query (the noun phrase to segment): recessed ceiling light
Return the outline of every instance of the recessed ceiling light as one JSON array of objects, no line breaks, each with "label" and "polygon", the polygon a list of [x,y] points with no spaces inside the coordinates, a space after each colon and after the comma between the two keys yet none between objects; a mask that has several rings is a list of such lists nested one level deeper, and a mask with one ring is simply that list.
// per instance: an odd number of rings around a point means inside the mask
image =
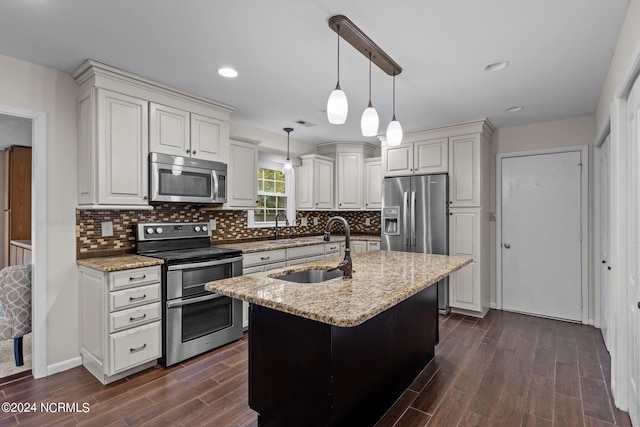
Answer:
[{"label": "recessed ceiling light", "polygon": [[513,113],[514,112],[519,112],[523,110],[525,108],[522,106],[515,106],[507,108],[504,110],[507,112]]},{"label": "recessed ceiling light", "polygon": [[489,64],[484,67],[485,72],[486,71],[491,71],[491,72],[504,70],[504,69],[508,67],[509,63],[509,62],[504,60],[500,60]]},{"label": "recessed ceiling light", "polygon": [[231,68],[225,67],[218,69],[218,73],[222,76],[230,78],[234,78],[237,77],[238,73],[237,71]]}]

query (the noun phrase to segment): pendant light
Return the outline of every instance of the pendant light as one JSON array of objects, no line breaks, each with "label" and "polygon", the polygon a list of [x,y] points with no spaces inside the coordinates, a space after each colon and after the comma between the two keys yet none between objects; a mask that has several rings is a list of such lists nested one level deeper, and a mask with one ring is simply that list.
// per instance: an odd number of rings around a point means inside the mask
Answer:
[{"label": "pendant light", "polygon": [[348,112],[348,102],[345,93],[341,90],[339,77],[340,67],[340,53],[339,49],[340,43],[340,28],[338,24],[337,30],[338,38],[338,62],[337,60],[338,68],[338,76],[336,88],[331,93],[327,103],[327,113],[328,119],[331,124],[341,124],[345,123]]},{"label": "pendant light", "polygon": [[378,132],[379,120],[377,112],[373,106],[371,100],[371,73],[372,55],[369,51],[369,100],[368,107],[364,111],[361,118],[361,127],[362,135],[366,137],[369,136],[376,136]]},{"label": "pendant light", "polygon": [[289,156],[289,135],[292,130],[293,132],[293,128],[291,128],[287,127],[282,129],[286,132],[287,132],[287,157],[284,165],[282,171],[285,174],[293,174],[294,172],[293,166]]},{"label": "pendant light", "polygon": [[399,122],[396,118],[395,113],[395,72],[393,75],[393,115],[392,120],[389,124],[387,128],[386,135],[386,139],[389,146],[397,146],[401,144],[403,136],[402,128]]}]

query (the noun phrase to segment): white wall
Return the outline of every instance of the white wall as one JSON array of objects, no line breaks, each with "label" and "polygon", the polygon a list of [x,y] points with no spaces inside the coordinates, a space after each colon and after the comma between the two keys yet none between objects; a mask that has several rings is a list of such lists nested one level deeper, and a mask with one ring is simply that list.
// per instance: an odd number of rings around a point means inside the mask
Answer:
[{"label": "white wall", "polygon": [[[589,318],[594,320],[594,283],[593,276],[594,272],[593,259],[593,178],[594,174],[593,157],[593,143],[595,139],[595,116],[586,116],[570,119],[539,123],[535,124],[496,129],[492,138],[492,144],[493,152],[491,170],[491,180],[492,184],[491,193],[491,206],[495,206],[496,194],[495,182],[496,184],[496,154],[513,152],[537,150],[552,148],[582,145],[589,145],[589,237]],[[491,281],[493,285],[491,299],[492,303],[496,303],[496,278],[495,265],[496,255],[495,251],[496,223],[491,222]]]},{"label": "white wall", "polygon": [[76,96],[78,92],[77,85],[70,75],[5,56],[0,55],[0,104],[47,113],[47,246],[46,284],[48,301],[47,327],[48,331],[46,365],[50,366],[79,356],[78,293],[75,234],[75,215],[77,180]]}]

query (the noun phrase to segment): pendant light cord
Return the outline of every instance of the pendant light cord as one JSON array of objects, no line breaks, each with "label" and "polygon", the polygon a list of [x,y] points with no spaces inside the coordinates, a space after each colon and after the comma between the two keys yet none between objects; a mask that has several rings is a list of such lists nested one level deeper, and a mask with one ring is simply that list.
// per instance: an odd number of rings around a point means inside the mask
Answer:
[{"label": "pendant light cord", "polygon": [[340,89],[340,81],[339,83],[340,77],[340,27],[341,26],[337,25],[337,37],[338,35],[337,42],[337,82],[336,89]]},{"label": "pendant light cord", "polygon": [[373,53],[369,52],[369,57],[370,61],[369,68],[369,103],[368,107],[372,107],[371,96],[371,77],[372,59],[372,54]]},{"label": "pendant light cord", "polygon": [[396,120],[395,111],[395,78],[396,74],[394,72],[393,77],[393,116],[392,121],[394,121]]}]

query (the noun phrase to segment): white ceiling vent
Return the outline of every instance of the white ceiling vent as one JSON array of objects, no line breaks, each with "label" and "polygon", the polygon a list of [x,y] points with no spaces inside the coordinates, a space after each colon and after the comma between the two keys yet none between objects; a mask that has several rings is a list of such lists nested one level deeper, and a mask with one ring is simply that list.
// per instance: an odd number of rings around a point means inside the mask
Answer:
[{"label": "white ceiling vent", "polygon": [[316,124],[302,120],[297,120],[293,122],[303,126],[308,127],[312,127],[316,126]]}]

